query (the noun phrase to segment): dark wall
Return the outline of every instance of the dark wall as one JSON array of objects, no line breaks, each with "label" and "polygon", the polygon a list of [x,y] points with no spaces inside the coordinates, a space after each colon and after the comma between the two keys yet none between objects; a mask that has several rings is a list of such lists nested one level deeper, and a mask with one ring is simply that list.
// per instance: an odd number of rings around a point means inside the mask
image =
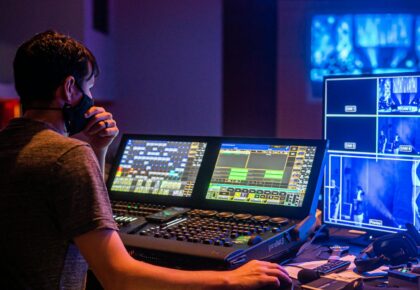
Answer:
[{"label": "dark wall", "polygon": [[222,7],[220,1],[210,0],[197,1],[193,0],[140,0],[116,1],[116,19],[115,23],[116,39],[116,79],[117,93],[114,114],[118,120],[122,132],[153,134],[204,135],[220,135],[222,130],[221,112],[222,38]]},{"label": "dark wall", "polygon": [[223,6],[223,135],[250,136],[274,136],[276,131],[276,52],[277,11],[275,0],[224,0]]}]

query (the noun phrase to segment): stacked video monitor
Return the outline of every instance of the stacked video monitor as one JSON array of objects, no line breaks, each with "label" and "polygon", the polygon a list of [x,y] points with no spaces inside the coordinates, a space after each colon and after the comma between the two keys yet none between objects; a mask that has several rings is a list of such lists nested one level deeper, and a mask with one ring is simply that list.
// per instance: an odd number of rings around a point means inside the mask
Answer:
[{"label": "stacked video monitor", "polygon": [[113,199],[157,203],[179,206],[188,206],[196,208],[228,210],[236,207],[244,211],[263,214],[279,214],[279,209],[293,216],[302,216],[315,209],[316,199],[321,182],[321,168],[325,152],[326,140],[295,140],[273,139],[205,137],[181,136],[164,136],[124,135],[117,156],[108,180],[108,188]]},{"label": "stacked video monitor", "polygon": [[406,223],[410,223],[420,230],[420,166],[420,74],[407,73],[405,74],[335,77],[324,78],[324,137],[330,141],[329,155],[326,164],[324,191],[324,221],[328,224],[357,228],[370,231],[393,232],[404,230]]}]

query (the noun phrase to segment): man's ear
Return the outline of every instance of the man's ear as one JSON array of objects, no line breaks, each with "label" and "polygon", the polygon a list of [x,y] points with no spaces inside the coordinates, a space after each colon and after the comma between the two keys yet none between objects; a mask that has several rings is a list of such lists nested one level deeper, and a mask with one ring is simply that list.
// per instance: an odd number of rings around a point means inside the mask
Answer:
[{"label": "man's ear", "polygon": [[75,85],[75,80],[73,76],[67,76],[62,85],[59,88],[61,94],[62,100],[66,103],[72,103],[72,101],[74,98],[75,94],[77,94],[77,91]]}]

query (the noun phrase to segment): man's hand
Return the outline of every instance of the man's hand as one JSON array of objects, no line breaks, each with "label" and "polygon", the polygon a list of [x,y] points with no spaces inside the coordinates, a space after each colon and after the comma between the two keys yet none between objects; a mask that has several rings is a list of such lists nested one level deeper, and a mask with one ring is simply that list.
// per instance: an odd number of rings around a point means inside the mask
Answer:
[{"label": "man's hand", "polygon": [[114,119],[112,118],[112,114],[106,111],[104,108],[100,107],[92,106],[85,114],[85,118],[92,118],[88,123],[85,129],[81,133],[71,136],[81,140],[82,140],[90,144],[95,152],[101,152],[106,151],[107,148],[118,134],[119,130]]},{"label": "man's hand", "polygon": [[278,287],[284,283],[291,284],[292,280],[290,279],[288,274],[284,268],[279,265],[274,263],[252,260],[246,264],[234,270],[226,272],[221,274],[227,276],[229,285],[229,289],[256,289],[265,286],[271,286]]}]

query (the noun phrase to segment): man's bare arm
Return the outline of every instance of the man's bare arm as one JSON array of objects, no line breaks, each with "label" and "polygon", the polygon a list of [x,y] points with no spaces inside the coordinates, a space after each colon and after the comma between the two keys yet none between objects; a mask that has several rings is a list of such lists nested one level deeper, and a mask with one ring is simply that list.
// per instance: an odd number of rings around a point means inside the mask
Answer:
[{"label": "man's bare arm", "polygon": [[286,272],[281,266],[273,263],[258,261],[252,261],[237,269],[230,271],[185,271],[166,268],[156,266],[133,259],[127,252],[117,232],[112,230],[99,230],[89,232],[75,238],[74,241],[85,258],[93,271],[105,289],[242,289],[255,289],[267,285],[279,286],[282,280],[291,281]]}]

